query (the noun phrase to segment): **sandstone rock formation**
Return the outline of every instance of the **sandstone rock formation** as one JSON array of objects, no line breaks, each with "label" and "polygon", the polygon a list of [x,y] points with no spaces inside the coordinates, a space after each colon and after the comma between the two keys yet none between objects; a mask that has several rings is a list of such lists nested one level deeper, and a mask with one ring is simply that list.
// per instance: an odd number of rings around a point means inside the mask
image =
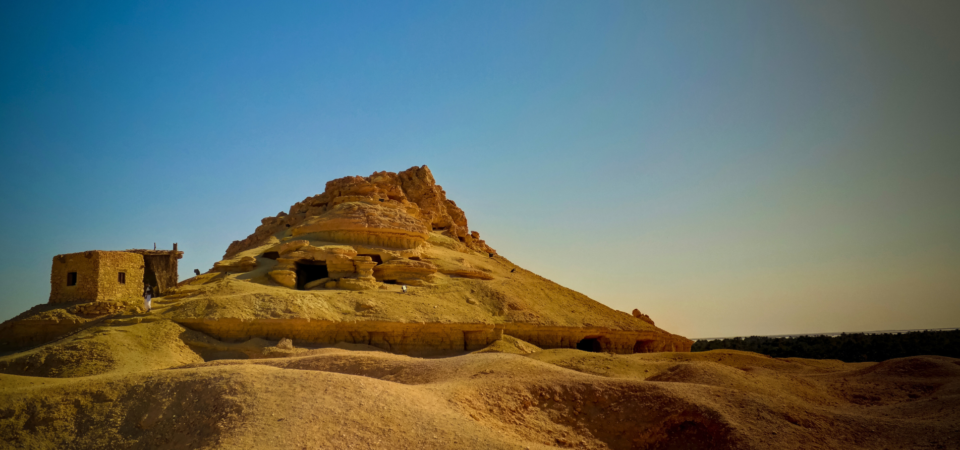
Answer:
[{"label": "sandstone rock formation", "polygon": [[[378,172],[368,177],[347,177],[327,182],[324,192],[293,205],[288,212],[265,218],[253,234],[230,245],[223,260],[214,264],[213,270],[189,280],[157,300],[153,318],[168,319],[188,328],[228,341],[289,338],[297,345],[330,345],[340,343],[371,346],[398,353],[427,354],[473,351],[512,337],[542,348],[568,348],[615,353],[638,353],[691,350],[692,341],[657,328],[645,314],[630,316],[516,266],[487,245],[475,231],[469,231],[464,211],[448,198],[425,165],[398,173]],[[18,324],[7,324],[0,340],[16,345],[27,340]],[[108,309],[97,307],[82,312],[103,313]]]},{"label": "sandstone rock formation", "polygon": [[238,259],[221,261],[214,264],[213,270],[216,271],[226,273],[233,273],[248,272],[254,269],[257,265],[256,258],[249,256],[245,256]]},{"label": "sandstone rock formation", "polygon": [[637,309],[632,310],[632,315],[637,318],[646,322],[652,325],[654,325],[654,321],[651,319],[649,315],[643,314]]},{"label": "sandstone rock formation", "polygon": [[368,177],[352,176],[330,181],[322,194],[307,198],[290,207],[289,212],[265,218],[255,232],[242,241],[234,241],[227,250],[224,259],[269,242],[271,237],[289,230],[293,236],[312,235],[319,240],[407,249],[417,248],[427,241],[429,231],[440,231],[471,249],[489,253],[497,253],[479,238],[479,233],[469,231],[465,214],[453,201],[446,198],[446,193],[436,182],[428,166],[414,167],[399,173],[377,172]]}]

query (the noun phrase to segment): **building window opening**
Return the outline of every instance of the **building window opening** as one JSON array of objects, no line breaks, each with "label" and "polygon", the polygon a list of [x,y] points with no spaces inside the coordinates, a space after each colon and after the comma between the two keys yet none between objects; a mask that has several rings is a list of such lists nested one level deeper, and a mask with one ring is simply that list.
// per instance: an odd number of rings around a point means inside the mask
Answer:
[{"label": "building window opening", "polygon": [[371,257],[371,259],[379,265],[379,264],[383,264],[383,262],[382,257],[378,254],[359,254],[356,256],[367,256]]},{"label": "building window opening", "polygon": [[77,283],[77,272],[69,272],[67,275],[67,286],[75,286]]},{"label": "building window opening", "polygon": [[577,349],[590,352],[602,352],[602,347],[600,342],[598,338],[585,338],[577,343]]},{"label": "building window opening", "polygon": [[125,273],[123,272],[119,272],[118,275],[118,283],[121,284],[125,284]]},{"label": "building window opening", "polygon": [[305,261],[300,261],[295,263],[296,269],[297,289],[302,290],[307,283],[324,278],[330,277],[325,262]]}]

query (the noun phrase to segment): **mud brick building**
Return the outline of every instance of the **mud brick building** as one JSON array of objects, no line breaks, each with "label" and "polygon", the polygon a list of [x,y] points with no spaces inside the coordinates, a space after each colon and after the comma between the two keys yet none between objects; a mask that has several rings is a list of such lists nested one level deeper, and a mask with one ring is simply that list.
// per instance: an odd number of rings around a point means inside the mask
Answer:
[{"label": "mud brick building", "polygon": [[115,301],[142,297],[145,284],[153,286],[158,295],[177,285],[177,261],[184,255],[174,245],[174,250],[146,250],[104,251],[96,250],[55,256],[52,263],[50,303],[77,302],[94,302]]}]

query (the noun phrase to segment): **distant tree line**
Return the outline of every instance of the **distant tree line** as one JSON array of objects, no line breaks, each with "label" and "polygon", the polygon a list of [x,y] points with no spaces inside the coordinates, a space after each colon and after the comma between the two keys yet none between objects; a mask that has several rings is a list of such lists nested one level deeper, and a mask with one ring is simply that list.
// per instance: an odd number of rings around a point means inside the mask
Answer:
[{"label": "distant tree line", "polygon": [[749,351],[779,358],[794,357],[816,359],[836,359],[847,362],[883,361],[889,359],[921,355],[936,355],[960,358],[960,329],[949,331],[922,331],[893,334],[879,334],[845,333],[838,336],[809,336],[772,338],[758,336],[696,341],[691,349],[694,352],[722,349]]}]

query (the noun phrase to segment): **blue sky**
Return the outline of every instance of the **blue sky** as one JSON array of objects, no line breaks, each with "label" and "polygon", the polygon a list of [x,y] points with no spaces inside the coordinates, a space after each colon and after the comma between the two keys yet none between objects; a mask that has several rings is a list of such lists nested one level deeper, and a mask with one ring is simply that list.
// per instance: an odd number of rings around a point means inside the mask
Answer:
[{"label": "blue sky", "polygon": [[7,172],[0,179],[0,320],[47,300],[52,256],[87,250],[181,246],[181,277],[212,267],[231,241],[248,236],[262,219],[322,190],[329,179],[426,164],[489,244],[515,263],[621,310],[639,309],[670,331],[694,337],[960,326],[960,78],[960,9],[955,2],[536,2],[230,2],[8,2],[0,6],[0,162]]}]

